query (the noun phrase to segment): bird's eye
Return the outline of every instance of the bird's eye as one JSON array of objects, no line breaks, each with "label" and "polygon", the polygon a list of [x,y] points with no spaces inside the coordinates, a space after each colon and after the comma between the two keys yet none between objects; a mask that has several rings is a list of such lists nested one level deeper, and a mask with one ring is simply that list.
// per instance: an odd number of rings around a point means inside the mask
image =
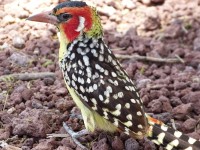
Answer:
[{"label": "bird's eye", "polygon": [[63,13],[59,15],[58,18],[61,22],[66,21],[72,17],[72,15],[67,13]]}]

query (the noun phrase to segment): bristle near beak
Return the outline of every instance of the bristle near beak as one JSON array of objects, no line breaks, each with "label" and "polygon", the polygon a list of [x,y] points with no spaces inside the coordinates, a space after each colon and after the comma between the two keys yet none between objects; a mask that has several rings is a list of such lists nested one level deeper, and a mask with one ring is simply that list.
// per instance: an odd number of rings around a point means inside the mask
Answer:
[{"label": "bristle near beak", "polygon": [[41,22],[48,23],[56,25],[58,24],[58,18],[57,20],[56,16],[52,15],[52,11],[48,11],[44,12],[31,16],[28,18],[26,19],[32,21]]}]

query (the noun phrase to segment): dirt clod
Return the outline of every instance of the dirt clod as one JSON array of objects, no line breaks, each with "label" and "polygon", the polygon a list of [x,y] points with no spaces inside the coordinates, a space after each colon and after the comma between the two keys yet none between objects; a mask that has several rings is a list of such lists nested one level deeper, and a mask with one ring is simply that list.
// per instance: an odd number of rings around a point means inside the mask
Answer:
[{"label": "dirt clod", "polygon": [[35,137],[45,137],[47,133],[49,133],[51,130],[48,125],[49,122],[50,124],[51,119],[51,115],[42,110],[37,109],[33,109],[27,108],[19,114],[19,117],[15,117],[13,120],[12,124],[13,130],[13,134],[16,135],[25,135]]}]

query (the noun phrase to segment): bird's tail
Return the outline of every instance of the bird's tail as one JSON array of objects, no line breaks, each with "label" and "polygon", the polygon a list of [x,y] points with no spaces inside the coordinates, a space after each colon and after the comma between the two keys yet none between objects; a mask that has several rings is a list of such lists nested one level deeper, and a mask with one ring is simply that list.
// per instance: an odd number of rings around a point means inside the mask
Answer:
[{"label": "bird's tail", "polygon": [[150,125],[148,136],[150,140],[158,145],[162,145],[164,147],[168,150],[200,150],[200,141],[197,140],[193,138],[189,137],[181,132],[169,127],[163,123],[162,122],[150,117],[151,116],[147,116],[149,125]]}]

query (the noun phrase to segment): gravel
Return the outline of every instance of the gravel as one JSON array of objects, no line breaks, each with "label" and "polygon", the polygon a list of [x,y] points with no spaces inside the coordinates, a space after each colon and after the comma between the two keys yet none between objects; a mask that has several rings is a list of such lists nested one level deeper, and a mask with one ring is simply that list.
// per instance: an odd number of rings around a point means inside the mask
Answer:
[{"label": "gravel", "polygon": [[[158,0],[132,0],[124,1],[101,0],[97,1],[93,0],[88,0],[87,2],[96,6],[100,14],[104,30],[104,37],[106,42],[115,54],[126,55],[134,55],[149,56],[159,58],[175,58],[179,57],[185,63],[175,63],[171,64],[132,60],[128,59],[123,60],[119,59],[122,66],[127,72],[130,77],[134,80],[141,96],[146,112],[161,120],[170,126],[172,118],[177,128],[181,131],[199,140],[200,136],[199,120],[200,116],[200,44],[200,25],[199,21],[200,17],[199,0],[190,1]],[[41,1],[21,0],[20,2],[12,0],[4,0],[0,6],[0,16],[1,22],[0,27],[0,75],[7,75],[15,73],[36,72],[55,72],[56,78],[47,78],[28,81],[15,81],[9,78],[4,81],[0,82],[0,140],[7,140],[9,144],[28,150],[49,150],[53,149],[62,150],[70,150],[79,149],[70,137],[46,139],[46,134],[51,133],[58,133],[62,134],[67,133],[63,130],[62,123],[64,120],[74,131],[79,131],[84,128],[83,121],[75,117],[70,117],[72,113],[80,114],[66,88],[58,62],[58,54],[59,44],[56,34],[57,30],[55,26],[39,23],[25,21],[25,18],[39,12],[51,9],[58,4],[59,0]],[[79,139],[85,142],[92,150],[124,149],[155,150],[163,149],[148,140],[135,140],[124,134],[115,133],[111,133],[98,132]]]}]

